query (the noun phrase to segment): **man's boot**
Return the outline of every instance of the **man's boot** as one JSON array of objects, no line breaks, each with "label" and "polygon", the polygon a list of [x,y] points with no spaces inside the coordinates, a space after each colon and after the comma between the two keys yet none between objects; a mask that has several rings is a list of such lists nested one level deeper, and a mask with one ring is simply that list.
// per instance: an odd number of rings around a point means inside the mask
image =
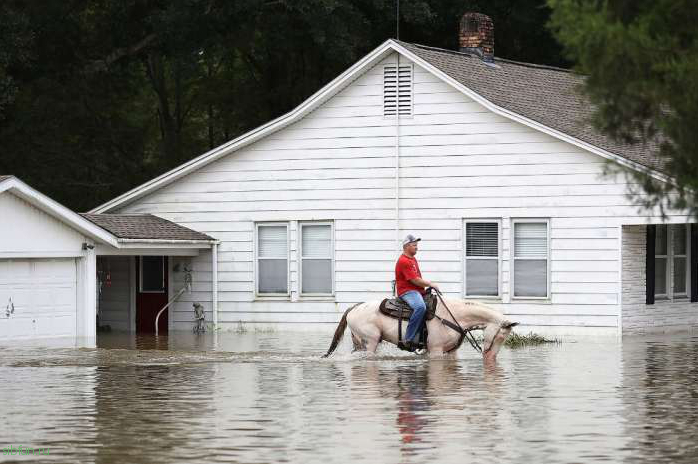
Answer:
[{"label": "man's boot", "polygon": [[397,345],[398,348],[405,351],[414,352],[416,348],[413,342],[411,341],[399,341]]}]

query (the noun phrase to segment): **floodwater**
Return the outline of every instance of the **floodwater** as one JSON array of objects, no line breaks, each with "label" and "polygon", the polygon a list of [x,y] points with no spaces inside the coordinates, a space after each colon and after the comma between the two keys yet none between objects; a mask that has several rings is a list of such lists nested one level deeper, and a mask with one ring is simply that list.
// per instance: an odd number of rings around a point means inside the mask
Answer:
[{"label": "floodwater", "polygon": [[694,463],[698,461],[698,336],[688,334],[618,339],[578,339],[556,344],[514,350],[502,348],[496,367],[486,367],[470,347],[462,347],[456,360],[428,360],[384,346],[376,358],[350,352],[347,338],[332,359],[320,359],[330,342],[330,333],[221,333],[209,335],[178,334],[157,340],[114,334],[100,336],[98,349],[86,349],[7,345],[0,349],[0,396],[2,412],[0,448],[48,448],[49,455],[0,455],[0,460],[114,463],[128,462],[355,463],[535,463],[648,462]]}]

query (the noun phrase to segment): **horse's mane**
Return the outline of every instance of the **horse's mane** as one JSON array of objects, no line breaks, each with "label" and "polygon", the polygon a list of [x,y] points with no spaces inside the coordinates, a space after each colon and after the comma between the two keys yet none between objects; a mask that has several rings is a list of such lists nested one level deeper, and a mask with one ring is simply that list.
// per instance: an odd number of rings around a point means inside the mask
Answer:
[{"label": "horse's mane", "polygon": [[490,321],[501,322],[505,320],[504,315],[499,311],[479,302],[475,302],[461,299],[444,299],[444,300],[455,316],[457,313],[461,314],[466,311],[473,319],[477,319],[485,321]]}]

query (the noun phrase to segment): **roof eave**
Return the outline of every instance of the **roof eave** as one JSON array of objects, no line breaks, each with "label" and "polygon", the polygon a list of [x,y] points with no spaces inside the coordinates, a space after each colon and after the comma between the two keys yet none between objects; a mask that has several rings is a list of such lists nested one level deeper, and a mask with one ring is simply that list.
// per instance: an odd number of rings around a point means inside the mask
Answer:
[{"label": "roof eave", "polygon": [[453,87],[497,114],[520,123],[607,159],[629,168],[649,175],[654,178],[663,182],[673,182],[670,177],[658,171],[588,143],[507,109],[500,107],[476,92],[467,87],[417,55],[396,43],[396,50],[408,58],[414,61]]},{"label": "roof eave", "polygon": [[104,213],[132,202],[196,170],[297,121],[313,110],[367,68],[371,67],[387,53],[394,51],[403,55],[429,71],[453,87],[497,114],[525,125],[634,170],[645,173],[662,182],[673,182],[670,177],[660,172],[586,142],[499,106],[457,81],[447,74],[390,38],[343,73],[288,113],[257,128],[141,185],[93,209],[89,213]]},{"label": "roof eave", "polygon": [[47,196],[36,190],[27,184],[15,177],[11,177],[0,182],[0,193],[8,191],[45,213],[63,222],[84,235],[96,241],[114,246],[118,246],[116,237],[107,231],[91,222]]},{"label": "roof eave", "polygon": [[233,152],[297,121],[313,110],[358,75],[384,57],[386,53],[397,50],[398,45],[390,38],[364,57],[291,111],[275,119],[189,161],[91,210],[90,213],[104,213],[112,210],[117,207],[126,205],[146,195],[152,191],[162,187],[192,172]]},{"label": "roof eave", "polygon": [[220,241],[214,239],[208,240],[187,240],[165,239],[139,239],[119,238],[117,240],[119,244],[119,248],[146,248],[154,246],[165,246],[169,248],[176,248],[180,247],[185,248],[209,248],[215,244],[220,244]]}]

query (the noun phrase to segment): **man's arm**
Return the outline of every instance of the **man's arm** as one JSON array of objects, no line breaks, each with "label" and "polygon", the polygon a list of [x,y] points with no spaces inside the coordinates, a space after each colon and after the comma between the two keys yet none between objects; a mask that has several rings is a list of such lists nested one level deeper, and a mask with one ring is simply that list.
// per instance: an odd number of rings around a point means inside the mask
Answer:
[{"label": "man's arm", "polygon": [[439,289],[438,285],[434,283],[419,277],[417,278],[407,280],[412,284],[416,286],[424,288],[431,287],[437,290],[439,290]]}]

